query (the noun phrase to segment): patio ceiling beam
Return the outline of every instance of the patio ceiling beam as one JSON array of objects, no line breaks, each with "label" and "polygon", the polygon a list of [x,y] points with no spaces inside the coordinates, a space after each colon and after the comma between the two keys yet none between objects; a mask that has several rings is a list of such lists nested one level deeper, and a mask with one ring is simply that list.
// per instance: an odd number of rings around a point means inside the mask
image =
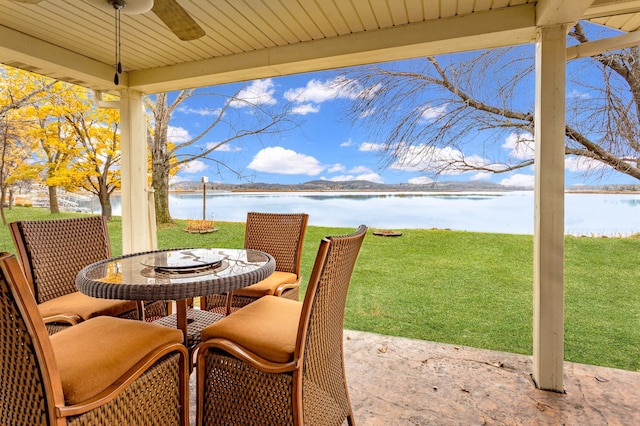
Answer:
[{"label": "patio ceiling beam", "polygon": [[636,0],[634,1],[618,1],[600,2],[601,4],[590,7],[584,14],[583,19],[590,19],[620,15],[640,12],[640,0]]},{"label": "patio ceiling beam", "polygon": [[508,8],[404,25],[392,28],[357,33],[331,38],[259,50],[245,53],[214,58],[183,64],[129,72],[129,87],[147,93],[165,92],[188,87],[199,87],[307,72],[434,55],[528,43],[535,41],[535,6],[528,4]]},{"label": "patio ceiling beam", "polygon": [[[91,88],[100,89],[113,88],[114,67],[86,57],[42,40],[0,25],[0,62],[12,66],[48,76],[52,78]],[[126,76],[123,76],[121,84],[127,86]]]},{"label": "patio ceiling beam", "polygon": [[582,18],[586,10],[588,10],[594,0],[538,0],[536,4],[536,24],[539,26],[545,26],[559,24],[566,24],[573,25]]},{"label": "patio ceiling beam", "polygon": [[581,58],[588,57],[600,54],[604,52],[640,45],[640,31],[636,31],[630,33],[608,38],[580,44],[567,48],[567,60],[571,60]]}]

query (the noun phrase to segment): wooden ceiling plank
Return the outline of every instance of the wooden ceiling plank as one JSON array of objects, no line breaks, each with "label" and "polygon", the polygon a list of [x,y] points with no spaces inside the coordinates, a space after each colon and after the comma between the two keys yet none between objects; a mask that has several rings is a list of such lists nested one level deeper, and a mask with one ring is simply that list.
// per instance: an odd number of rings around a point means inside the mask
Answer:
[{"label": "wooden ceiling plank", "polygon": [[291,37],[290,43],[312,40],[312,38],[306,30],[291,12],[291,10],[286,7],[279,1],[269,2],[268,7],[271,9],[272,13],[276,15],[286,28],[287,35],[286,37],[288,41]]},{"label": "wooden ceiling plank", "polygon": [[423,11],[425,20],[432,20],[440,18],[441,14],[441,5],[440,7],[442,1],[448,1],[446,0],[423,0]]},{"label": "wooden ceiling plank", "polygon": [[408,16],[404,1],[389,1],[388,4],[389,13],[391,14],[391,18],[394,26],[402,25],[406,24],[410,22]]},{"label": "wooden ceiling plank", "polygon": [[471,13],[474,12],[475,2],[475,0],[458,0],[457,11],[458,15]]},{"label": "wooden ceiling plank", "polygon": [[350,34],[352,32],[345,19],[341,11],[334,2],[329,2],[325,1],[319,3],[319,4],[325,17],[327,18],[338,35]]},{"label": "wooden ceiling plank", "polygon": [[[8,58],[25,63],[40,70],[39,73],[56,78],[60,76],[69,76],[75,80],[85,82],[84,86],[101,90],[111,90],[115,88],[113,84],[113,67],[36,38],[0,25],[0,62],[4,62]],[[122,85],[128,84],[128,77],[123,75]]]},{"label": "wooden ceiling plank", "polygon": [[370,2],[376,21],[378,24],[379,28],[387,28],[393,26],[393,19],[389,10],[389,5],[387,0],[370,0]]},{"label": "wooden ceiling plank", "polygon": [[408,18],[408,22],[419,22],[425,20],[422,0],[405,0],[405,5],[407,12]]},{"label": "wooden ceiling plank", "polygon": [[[229,57],[224,57],[150,70],[144,70],[131,73],[129,79],[132,88],[145,92],[171,91],[181,87],[197,87],[270,77],[410,58],[434,54],[434,55],[533,42],[535,38],[535,8],[531,6],[520,6],[491,12],[477,13],[446,19],[418,23],[348,35],[339,38],[325,39],[255,51]],[[492,33],[487,33],[486,28],[492,28]]]},{"label": "wooden ceiling plank", "polygon": [[344,1],[336,2],[336,6],[337,6],[347,25],[350,33],[360,32],[366,30],[361,20],[359,15],[354,6],[352,0]]},{"label": "wooden ceiling plank", "polygon": [[295,17],[296,22],[308,35],[310,40],[314,40],[324,38],[324,35],[314,21],[312,20],[307,12],[300,4],[297,0],[280,0],[280,3],[289,11],[290,15]]},{"label": "wooden ceiling plank", "polygon": [[312,19],[314,23],[320,30],[324,38],[329,38],[337,36],[338,34],[335,29],[331,23],[324,14],[322,8],[317,4],[316,0],[298,0],[301,6],[307,15]]},{"label": "wooden ceiling plank", "polygon": [[[511,0],[493,0],[493,3],[491,9],[493,10],[503,8],[510,6],[511,2]],[[442,0],[445,1],[447,0]]]},{"label": "wooden ceiling plank", "polygon": [[242,14],[245,19],[253,25],[258,31],[255,35],[260,34],[262,42],[267,47],[289,44],[288,39],[298,41],[290,32],[280,19],[264,2],[244,2],[238,12]]},{"label": "wooden ceiling plank", "polygon": [[363,26],[365,31],[369,31],[374,30],[379,28],[379,23],[378,23],[371,7],[370,2],[364,1],[358,1],[356,0],[353,4],[355,10]]},{"label": "wooden ceiling plank", "polygon": [[450,1],[444,0],[441,1],[440,12],[440,17],[443,18],[447,18],[455,16],[457,12],[457,1],[453,0]]},{"label": "wooden ceiling plank", "polygon": [[244,2],[240,1],[233,1],[233,5],[228,1],[222,1],[212,4],[212,16],[217,16],[216,32],[225,39],[229,41],[233,46],[237,46],[237,50],[230,46],[228,48],[236,53],[273,46],[273,43],[260,32],[243,14],[238,11],[238,4]]}]

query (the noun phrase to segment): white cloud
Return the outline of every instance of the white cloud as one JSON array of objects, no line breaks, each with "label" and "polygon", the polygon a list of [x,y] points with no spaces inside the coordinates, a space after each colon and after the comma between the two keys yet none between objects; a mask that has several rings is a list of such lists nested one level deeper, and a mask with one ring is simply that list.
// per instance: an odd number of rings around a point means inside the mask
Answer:
[{"label": "white cloud", "polygon": [[181,168],[181,172],[189,174],[195,174],[207,169],[208,167],[203,161],[199,160],[194,160],[192,161],[187,163]]},{"label": "white cloud", "polygon": [[492,175],[492,173],[486,172],[479,172],[470,177],[471,182],[472,181],[485,180],[489,179]]},{"label": "white cloud", "polygon": [[237,108],[246,107],[252,105],[258,105],[263,104],[272,105],[277,103],[277,101],[273,96],[275,92],[274,85],[272,79],[266,79],[262,80],[258,80],[254,81],[247,87],[239,91],[235,99],[230,102],[230,106]]},{"label": "white cloud", "polygon": [[336,181],[343,181],[364,180],[379,183],[384,183],[383,179],[376,173],[367,173],[363,174],[357,175],[352,174],[335,176],[325,180]]},{"label": "white cloud", "polygon": [[[225,144],[215,149],[215,151],[222,152],[237,152],[242,151],[242,147],[236,146],[232,146],[228,143],[225,143]],[[220,143],[221,142],[208,142],[205,146],[207,150],[211,149]]]},{"label": "white cloud", "polygon": [[291,111],[292,114],[305,115],[311,113],[316,113],[320,111],[320,108],[310,103],[306,103],[308,104],[303,104],[295,106]]},{"label": "white cloud", "polygon": [[569,157],[565,156],[565,169],[572,172],[584,172],[603,169],[607,167],[603,163],[593,159],[585,157],[579,157],[573,156]]},{"label": "white cloud", "polygon": [[192,138],[189,133],[189,131],[181,127],[169,126],[167,134],[169,140],[174,143],[181,143],[186,142],[191,140]]},{"label": "white cloud", "polygon": [[527,132],[522,133],[512,133],[505,139],[505,143],[501,147],[510,151],[509,156],[516,159],[523,160],[535,158],[535,147],[534,136]]},{"label": "white cloud", "polygon": [[373,171],[369,168],[365,166],[356,166],[349,170],[349,173],[359,174],[370,173]]},{"label": "white cloud", "polygon": [[364,110],[358,115],[358,118],[364,118],[374,114],[375,112],[375,108],[372,108]]},{"label": "white cloud", "polygon": [[590,99],[591,97],[592,96],[588,93],[579,91],[575,89],[568,94],[569,99],[570,98],[579,99]]},{"label": "white cloud", "polygon": [[442,148],[420,144],[422,145],[409,146],[404,149],[401,157],[390,166],[391,169],[406,171],[428,172],[437,171],[443,174],[454,175],[468,172],[459,170],[455,164],[463,160],[468,165],[481,167],[485,167],[489,164],[485,159],[477,155],[466,156],[459,150],[449,147]]},{"label": "white cloud", "polygon": [[428,184],[433,182],[433,179],[430,178],[425,176],[421,176],[413,178],[412,178],[408,180],[408,183],[417,185]]},{"label": "white cloud", "polygon": [[318,175],[326,168],[320,164],[318,160],[313,157],[307,155],[296,153],[295,151],[279,147],[270,147],[261,150],[256,154],[251,162],[247,167],[250,169],[262,172],[293,175],[298,174],[313,176]]},{"label": "white cloud", "polygon": [[509,186],[529,187],[533,187],[535,183],[535,176],[531,175],[515,174],[513,176],[503,179],[499,183],[500,185]]},{"label": "white cloud", "polygon": [[375,173],[371,172],[373,173],[362,174],[357,176],[355,180],[364,180],[379,183],[384,183],[384,182],[382,178],[379,174]]},{"label": "white cloud", "polygon": [[329,173],[343,172],[347,169],[346,168],[344,165],[337,163],[328,168],[327,171]]},{"label": "white cloud", "polygon": [[194,114],[202,116],[211,116],[218,115],[221,111],[220,109],[198,108],[194,108],[183,106],[177,107],[177,111],[186,114]]},{"label": "white cloud", "polygon": [[382,144],[378,144],[369,142],[365,142],[360,145],[359,150],[360,151],[375,151],[382,150],[384,146]]},{"label": "white cloud", "polygon": [[341,147],[348,147],[353,145],[353,143],[350,137],[349,140],[341,143],[340,146]]},{"label": "white cloud", "polygon": [[431,120],[436,119],[444,115],[446,111],[448,105],[446,104],[439,106],[435,107],[430,105],[425,106],[421,114],[422,119],[427,121]]},{"label": "white cloud", "polygon": [[343,77],[336,77],[324,82],[314,79],[309,81],[305,87],[290,89],[285,92],[284,96],[288,101],[298,103],[320,103],[331,100],[338,99],[356,99],[363,90],[356,80],[346,79]]}]

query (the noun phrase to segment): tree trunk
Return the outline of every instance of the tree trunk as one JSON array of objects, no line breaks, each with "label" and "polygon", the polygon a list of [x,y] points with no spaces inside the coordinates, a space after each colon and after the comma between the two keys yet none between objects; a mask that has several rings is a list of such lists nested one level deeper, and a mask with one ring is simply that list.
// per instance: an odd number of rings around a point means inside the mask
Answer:
[{"label": "tree trunk", "polygon": [[98,196],[101,207],[101,215],[105,217],[108,220],[110,220],[112,216],[112,205],[111,205],[109,193],[106,186],[101,182]]},{"label": "tree trunk", "polygon": [[7,225],[4,208],[4,201],[6,194],[6,189],[4,185],[3,184],[0,188],[0,200],[2,200],[2,202],[0,202],[0,217],[1,215],[3,225]]},{"label": "tree trunk", "polygon": [[49,186],[48,189],[49,194],[50,212],[53,213],[60,213],[59,205],[58,204],[57,191],[57,187],[55,186]]},{"label": "tree trunk", "polygon": [[155,191],[156,224],[163,224],[172,223],[172,220],[169,209],[169,196],[168,173],[164,173],[161,169],[163,167],[154,167],[152,174],[152,186]]}]

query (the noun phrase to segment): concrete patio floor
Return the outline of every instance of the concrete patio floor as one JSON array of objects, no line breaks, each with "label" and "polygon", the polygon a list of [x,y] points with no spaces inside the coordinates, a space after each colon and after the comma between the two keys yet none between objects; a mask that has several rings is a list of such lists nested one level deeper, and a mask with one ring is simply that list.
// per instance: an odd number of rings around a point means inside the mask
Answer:
[{"label": "concrete patio floor", "polygon": [[[527,356],[361,332],[345,330],[345,358],[347,379],[356,425],[388,425],[640,425],[640,372],[636,372],[565,362],[564,378],[565,394],[536,390],[531,378],[532,358]],[[191,422],[195,425],[195,373],[192,377],[191,408]]]}]

